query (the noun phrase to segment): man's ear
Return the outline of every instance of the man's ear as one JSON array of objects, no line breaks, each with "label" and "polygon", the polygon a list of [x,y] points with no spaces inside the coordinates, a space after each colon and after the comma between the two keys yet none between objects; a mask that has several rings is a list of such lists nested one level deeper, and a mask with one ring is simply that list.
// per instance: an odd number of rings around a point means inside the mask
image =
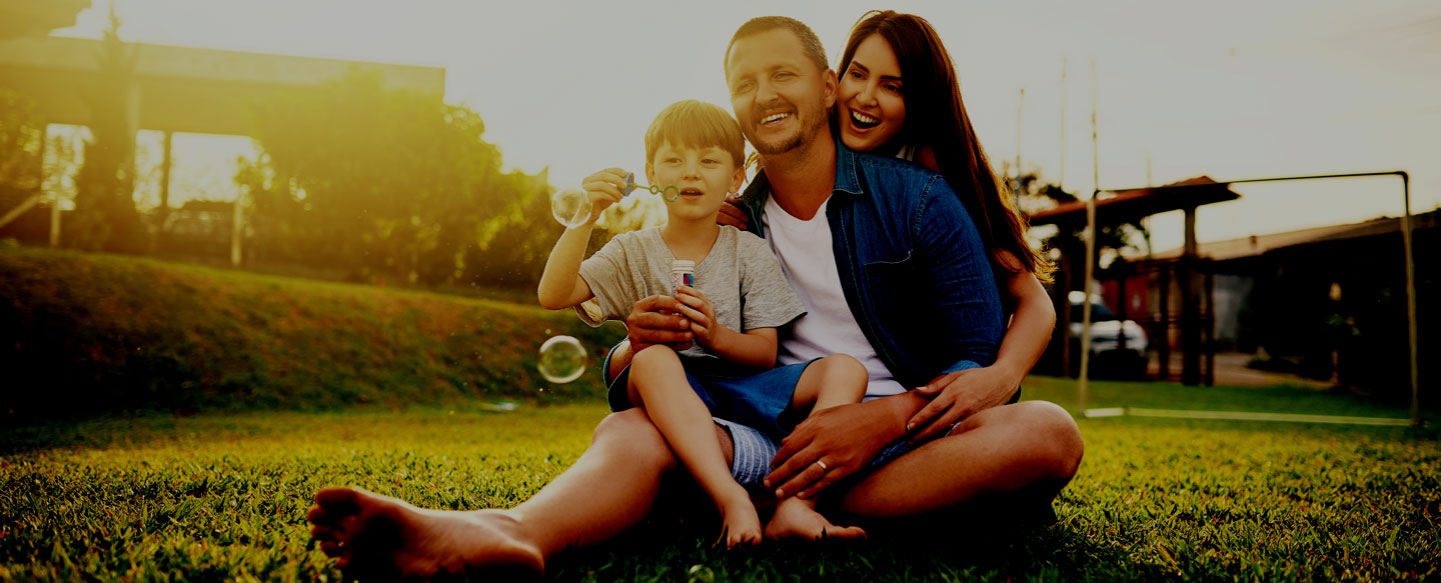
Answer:
[{"label": "man's ear", "polygon": [[824,74],[825,98],[825,104],[827,109],[834,107],[837,101],[838,89],[838,78],[835,72],[831,69],[827,69]]}]

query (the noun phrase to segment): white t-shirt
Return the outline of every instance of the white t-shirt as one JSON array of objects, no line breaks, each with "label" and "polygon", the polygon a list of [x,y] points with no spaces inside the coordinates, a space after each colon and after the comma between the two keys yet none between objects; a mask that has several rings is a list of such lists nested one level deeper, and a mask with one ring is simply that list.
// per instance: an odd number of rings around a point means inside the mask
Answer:
[{"label": "white t-shirt", "polygon": [[771,196],[766,203],[761,222],[768,242],[779,261],[782,271],[805,306],[807,314],[794,322],[790,334],[781,336],[778,357],[778,364],[793,364],[838,353],[853,356],[865,366],[869,374],[866,400],[900,393],[908,390],[895,380],[865,336],[850,310],[841,285],[832,246],[832,237],[826,217],[827,200],[811,220],[801,220],[789,214]]}]

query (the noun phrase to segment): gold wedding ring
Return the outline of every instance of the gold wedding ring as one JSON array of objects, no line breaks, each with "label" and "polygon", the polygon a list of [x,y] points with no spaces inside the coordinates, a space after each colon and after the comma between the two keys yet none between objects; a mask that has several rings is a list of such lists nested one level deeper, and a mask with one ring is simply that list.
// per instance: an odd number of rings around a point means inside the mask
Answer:
[{"label": "gold wedding ring", "polygon": [[828,471],[828,468],[824,462],[818,459],[815,463],[821,467],[823,471]]}]

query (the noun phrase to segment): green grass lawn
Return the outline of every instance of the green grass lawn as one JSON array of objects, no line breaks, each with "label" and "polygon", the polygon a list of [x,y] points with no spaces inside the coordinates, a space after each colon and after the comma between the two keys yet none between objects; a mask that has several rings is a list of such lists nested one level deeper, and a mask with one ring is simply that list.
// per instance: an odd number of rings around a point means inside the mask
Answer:
[{"label": "green grass lawn", "polygon": [[[1055,503],[1061,521],[1050,526],[992,535],[993,522],[959,519],[919,531],[914,539],[877,537],[865,543],[823,546],[784,544],[730,553],[707,547],[709,530],[684,530],[664,522],[612,544],[559,557],[551,564],[550,581],[807,581],[832,579],[874,581],[1441,580],[1441,445],[1429,430],[1271,423],[1113,418],[1080,420],[1087,450],[1079,475]],[[0,581],[339,581],[339,574],[309,542],[304,513],[315,490],[328,485],[353,484],[435,508],[462,509],[510,506],[529,496],[578,457],[606,409],[600,404],[569,404],[494,412],[471,406],[320,413],[243,413],[108,419],[0,429]],[[1355,398],[1287,389],[1205,389],[1131,383],[1094,383],[1095,406],[1138,405],[1327,413],[1360,414]],[[1072,382],[1033,378],[1026,394],[1069,404]],[[1377,415],[1405,416],[1404,410],[1375,409]]]}]

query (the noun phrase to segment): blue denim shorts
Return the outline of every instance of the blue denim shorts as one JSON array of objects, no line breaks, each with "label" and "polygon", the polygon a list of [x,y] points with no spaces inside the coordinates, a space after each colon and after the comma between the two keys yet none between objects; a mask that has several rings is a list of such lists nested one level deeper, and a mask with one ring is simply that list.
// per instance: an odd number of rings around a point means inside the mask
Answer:
[{"label": "blue denim shorts", "polygon": [[[775,368],[763,372],[741,376],[727,374],[728,370],[720,369],[714,366],[693,366],[692,359],[685,359],[686,379],[691,387],[716,419],[724,419],[759,431],[761,435],[777,441],[788,433],[800,419],[788,414],[788,409],[801,374],[815,360]],[[612,411],[621,411],[635,406],[628,399],[627,386],[630,369],[629,364],[608,387],[608,402]]]}]

